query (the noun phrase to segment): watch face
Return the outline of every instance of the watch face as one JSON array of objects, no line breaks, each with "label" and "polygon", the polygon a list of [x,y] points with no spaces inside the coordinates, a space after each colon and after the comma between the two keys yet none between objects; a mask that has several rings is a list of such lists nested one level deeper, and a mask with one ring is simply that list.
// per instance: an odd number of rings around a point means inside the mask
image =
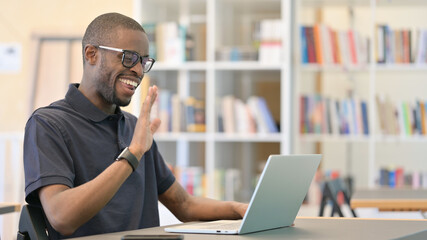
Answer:
[{"label": "watch face", "polygon": [[129,155],[129,153],[131,154],[127,146],[119,155],[117,158],[120,159],[118,158],[123,158],[127,159]]}]

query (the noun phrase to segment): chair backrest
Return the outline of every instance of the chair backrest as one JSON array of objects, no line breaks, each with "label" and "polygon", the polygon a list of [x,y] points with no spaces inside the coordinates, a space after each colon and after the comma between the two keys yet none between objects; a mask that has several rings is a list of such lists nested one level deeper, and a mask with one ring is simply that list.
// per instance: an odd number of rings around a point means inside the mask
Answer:
[{"label": "chair backrest", "polygon": [[[327,204],[327,200],[332,202],[332,207],[331,216],[333,216],[336,212],[340,217],[344,217],[339,204],[338,202],[338,198],[337,197],[339,193],[342,193],[344,198],[345,203],[350,207],[350,201],[351,193],[348,186],[347,185],[344,181],[344,180],[340,178],[336,178],[328,181],[325,181],[324,184],[323,188],[321,204],[320,209],[319,216],[323,216],[324,209],[326,204]],[[353,209],[350,208],[351,212],[354,217],[358,217],[357,216]]]},{"label": "chair backrest", "polygon": [[19,227],[17,235],[17,240],[48,240],[47,227],[45,220],[45,216],[42,208],[37,206],[29,205],[24,205],[21,212],[19,223]]}]

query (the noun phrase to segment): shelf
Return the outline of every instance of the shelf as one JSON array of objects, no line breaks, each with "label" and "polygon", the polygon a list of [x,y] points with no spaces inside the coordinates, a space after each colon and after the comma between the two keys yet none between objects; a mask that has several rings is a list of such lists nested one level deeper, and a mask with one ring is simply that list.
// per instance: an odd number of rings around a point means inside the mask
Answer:
[{"label": "shelf", "polygon": [[[372,1],[373,0],[301,0],[301,5],[307,7],[316,7],[337,6],[358,6],[369,7]],[[403,6],[404,7],[413,6],[411,7],[418,6],[427,6],[427,1],[423,0],[375,0],[375,5],[378,7],[390,6],[395,7]]]},{"label": "shelf", "polygon": [[427,136],[420,135],[408,136],[401,136],[383,135],[381,136],[377,136],[375,139],[376,142],[397,143],[427,143]]},{"label": "shelf", "polygon": [[[370,65],[358,66],[330,65],[308,64],[301,64],[299,68],[303,71],[310,72],[334,71],[347,72],[357,72],[370,71]],[[427,64],[377,64],[374,70],[383,72],[388,71],[427,71]]]},{"label": "shelf", "polygon": [[370,2],[370,0],[301,0],[301,5],[307,7],[315,7],[334,6],[369,6]]},{"label": "shelf", "polygon": [[214,136],[215,141],[222,142],[281,142],[282,140],[282,135],[279,133],[274,133],[262,134],[258,133],[250,134],[234,134],[218,133]]},{"label": "shelf", "polygon": [[301,64],[299,68],[303,71],[312,72],[331,71],[349,72],[368,71],[369,71],[369,65],[360,66],[352,65],[347,66],[343,65],[328,65],[310,64]]},{"label": "shelf", "polygon": [[386,6],[399,7],[399,6],[406,7],[410,6],[414,7],[427,6],[427,2],[424,0],[376,0],[376,3],[377,7],[382,7]]},{"label": "shelf", "polygon": [[154,135],[154,139],[159,142],[171,142],[180,141],[185,140],[183,141],[198,142],[204,142],[210,140],[218,142],[282,142],[282,135],[279,133],[273,133],[263,134],[259,133],[249,134],[241,134],[237,133],[233,134],[219,133],[210,134],[206,133],[157,133]]},{"label": "shelf", "polygon": [[249,61],[243,62],[245,61],[238,62],[226,61],[222,61],[220,62],[216,62],[214,65],[215,69],[220,70],[281,70],[283,66],[279,63],[275,64],[258,62],[259,61]]},{"label": "shelf", "polygon": [[337,135],[317,134],[304,134],[299,136],[299,137],[301,141],[310,142],[320,142],[318,141],[324,142],[322,141],[329,142],[368,142],[369,140],[369,136],[351,135]]},{"label": "shelf", "polygon": [[376,66],[376,70],[381,71],[427,71],[427,64],[379,64]]},{"label": "shelf", "polygon": [[180,141],[185,140],[183,141],[198,142],[203,142],[207,140],[207,135],[204,133],[183,133],[179,132],[177,133],[155,133],[154,135],[154,139],[159,142],[171,142]]},{"label": "shelf", "polygon": [[[300,140],[306,142],[366,142],[370,141],[370,136],[348,135],[339,135],[317,134],[304,134],[299,136]],[[402,136],[382,135],[378,135],[374,137],[374,141],[378,143],[427,143],[427,136],[418,135],[410,136]]]},{"label": "shelf", "polygon": [[[364,6],[369,7],[372,1],[373,0],[301,0],[301,4],[304,6],[316,7],[333,6]],[[375,4],[377,7],[390,6],[396,7],[403,6],[418,6],[423,5],[427,6],[427,2],[424,0],[375,0]]]},{"label": "shelf", "polygon": [[172,71],[187,70],[202,71],[207,69],[208,65],[206,62],[194,61],[196,62],[190,62],[174,63],[156,62],[151,71]]},{"label": "shelf", "polygon": [[177,71],[181,70],[196,71],[203,71],[213,67],[214,69],[219,70],[278,70],[276,71],[282,70],[283,65],[279,63],[275,64],[269,63],[264,63],[256,61],[242,61],[238,62],[228,61],[222,61],[220,62],[216,62],[212,64],[205,62],[190,62],[174,63],[156,62],[151,71]]},{"label": "shelf", "polygon": [[222,6],[223,7],[236,7],[236,11],[243,12],[249,12],[247,11],[255,12],[253,11],[260,12],[269,11],[269,12],[273,11],[277,11],[277,8],[280,7],[281,1],[282,0],[261,0],[263,1],[257,0],[219,0],[221,1],[217,1],[217,4]]}]

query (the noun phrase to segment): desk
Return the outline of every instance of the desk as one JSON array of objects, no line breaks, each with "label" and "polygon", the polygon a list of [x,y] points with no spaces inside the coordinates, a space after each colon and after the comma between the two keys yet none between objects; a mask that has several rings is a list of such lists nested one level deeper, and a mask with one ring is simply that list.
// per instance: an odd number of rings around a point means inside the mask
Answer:
[{"label": "desk", "polygon": [[19,212],[20,210],[21,204],[17,203],[8,203],[0,202],[0,214],[2,214],[14,212]]},{"label": "desk", "polygon": [[417,190],[413,189],[393,189],[385,188],[387,189],[379,188],[381,189],[376,189],[356,190],[351,199],[351,208],[367,208],[372,207],[377,208],[381,211],[427,211],[427,189],[421,189]]},{"label": "desk", "polygon": [[[297,217],[294,227],[283,228],[266,231],[243,235],[220,235],[198,234],[185,234],[184,240],[234,239],[283,239],[287,238],[292,239],[359,239],[391,239],[400,237],[422,231],[427,229],[427,220],[404,220],[372,219],[350,218],[305,217]],[[128,234],[166,234],[163,229],[165,227],[155,227],[146,229],[97,235],[73,239],[86,240],[120,240],[121,236]]]}]

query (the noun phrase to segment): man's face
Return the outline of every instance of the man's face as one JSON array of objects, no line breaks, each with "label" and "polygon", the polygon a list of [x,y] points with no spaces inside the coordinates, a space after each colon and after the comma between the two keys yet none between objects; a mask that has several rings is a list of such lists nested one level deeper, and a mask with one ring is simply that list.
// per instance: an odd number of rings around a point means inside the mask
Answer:
[{"label": "man's face", "polygon": [[[130,68],[124,67],[121,61],[122,57],[122,53],[104,49],[98,49],[101,57],[100,64],[95,81],[96,81],[97,94],[108,104],[114,104],[118,106],[127,106],[130,102],[133,95],[143,76],[143,71],[141,63],[137,63],[134,67]],[[110,44],[105,46],[116,48],[130,50],[137,52],[142,56],[148,56],[148,40],[146,34],[140,31],[125,29],[118,29]]]}]

